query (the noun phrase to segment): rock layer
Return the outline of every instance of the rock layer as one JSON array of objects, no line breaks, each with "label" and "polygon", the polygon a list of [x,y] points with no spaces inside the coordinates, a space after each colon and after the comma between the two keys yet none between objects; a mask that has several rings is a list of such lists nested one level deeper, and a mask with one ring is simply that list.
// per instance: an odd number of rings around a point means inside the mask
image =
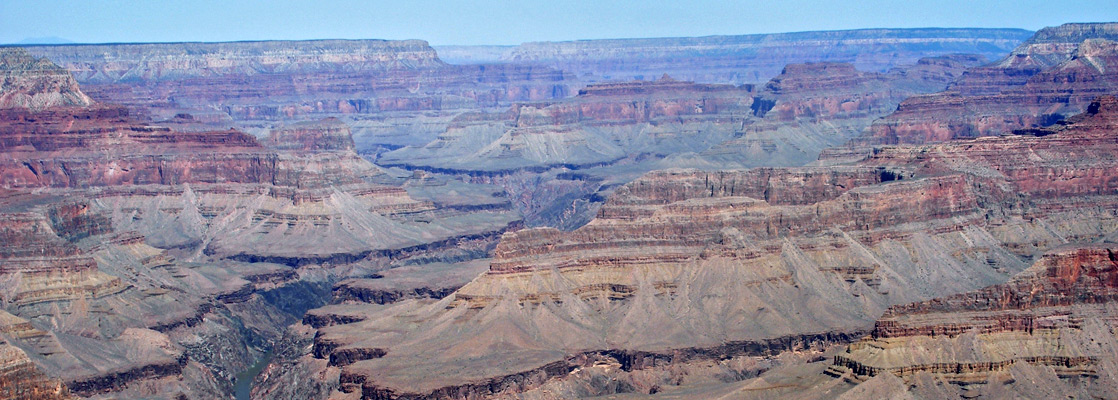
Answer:
[{"label": "rock layer", "polygon": [[0,109],[19,108],[38,110],[58,106],[88,106],[94,102],[80,90],[76,81],[66,70],[43,58],[36,59],[23,49],[14,47],[2,47],[0,51],[0,70],[3,74],[0,84]]},{"label": "rock layer", "polygon": [[1113,330],[1114,302],[1117,298],[1118,249],[1111,244],[1088,246],[1065,246],[1046,254],[1035,264],[1005,283],[966,293],[893,307],[877,322],[871,336],[850,346],[845,353],[835,356],[831,374],[851,373],[857,379],[888,373],[909,381],[922,372],[939,376],[959,384],[972,384],[970,391],[991,395],[997,382],[1012,382],[1026,365],[1050,368],[1059,377],[1083,382],[1070,385],[1073,390],[1104,398],[1113,395],[1114,376],[1108,370],[1114,366],[1113,351],[1118,345],[1107,332]]},{"label": "rock layer", "polygon": [[1004,58],[990,65],[969,70],[944,92],[911,98],[903,102],[895,113],[874,124],[871,132],[856,143],[919,143],[1004,134],[1017,129],[1041,127],[1081,112],[1097,96],[1114,92],[1118,87],[1118,76],[1111,66],[1118,64],[1118,23],[1070,24],[1043,29]]},{"label": "rock layer", "polygon": [[813,62],[851,63],[861,70],[880,72],[901,65],[914,63],[920,58],[955,53],[979,53],[990,59],[999,57],[1027,38],[1031,32],[1012,29],[866,29],[860,30],[682,38],[591,40],[571,42],[536,42],[501,48],[489,47],[445,46],[436,48],[444,60],[458,63],[501,62],[527,62],[544,64],[582,76],[591,73],[591,79],[612,80],[650,79],[666,73],[681,79],[707,83],[762,83],[779,74],[784,65]]},{"label": "rock layer", "polygon": [[[1001,282],[1025,267],[1037,253],[1071,242],[1102,240],[1118,229],[1118,181],[1108,172],[1116,168],[1118,100],[1107,96],[1052,132],[921,146],[880,147],[853,165],[712,172],[677,170],[651,173],[617,190],[592,222],[570,233],[541,227],[506,234],[498,245],[489,272],[436,303],[406,302],[365,312],[360,319],[338,320],[320,328],[315,340],[322,357],[341,351],[384,351],[378,358],[356,361],[341,367],[343,391],[361,390],[365,398],[422,396],[457,390],[470,394],[478,382],[537,370],[586,349],[617,349],[658,352],[821,331],[850,331],[869,324],[886,306],[962,292]],[[542,383],[542,377],[501,387],[513,393]],[[1079,366],[1078,359],[1038,358],[1038,364]],[[987,321],[997,326],[1016,323]]]}]

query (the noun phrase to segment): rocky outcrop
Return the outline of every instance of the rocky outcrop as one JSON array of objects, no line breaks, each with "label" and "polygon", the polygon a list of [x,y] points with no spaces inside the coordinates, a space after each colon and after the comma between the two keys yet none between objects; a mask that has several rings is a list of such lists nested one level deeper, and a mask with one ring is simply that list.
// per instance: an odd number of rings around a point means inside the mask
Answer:
[{"label": "rocky outcrop", "polygon": [[895,113],[874,124],[871,132],[855,142],[860,144],[920,143],[1005,134],[1017,129],[1041,127],[1083,111],[1094,98],[1102,94],[1113,93],[1118,87],[1118,76],[1113,68],[1106,67],[1118,63],[1118,23],[1070,24],[1043,29],[1004,58],[990,65],[969,70],[944,92],[911,98],[903,102]]},{"label": "rocky outcrop", "polygon": [[890,373],[906,380],[922,372],[947,377],[953,382],[983,384],[1013,376],[1013,369],[1018,363],[1052,368],[1057,376],[1064,378],[1113,379],[1102,369],[1114,362],[1110,351],[1116,344],[1104,331],[1112,329],[1114,308],[1112,304],[1118,297],[1118,256],[1113,245],[1077,246],[1068,245],[1045,254],[1036,264],[1012,278],[1009,282],[974,291],[921,302],[892,307],[876,324],[871,336],[850,346],[845,353],[835,356],[831,374],[840,375],[848,372],[859,378]]},{"label": "rocky outcrop", "polygon": [[41,371],[22,350],[9,344],[0,344],[0,397],[13,400],[56,400],[71,399],[68,388],[56,379],[52,379]]},{"label": "rocky outcrop", "polygon": [[94,102],[80,90],[77,83],[68,71],[56,65],[45,58],[35,58],[22,48],[14,47],[1,47],[0,52],[0,99],[0,109],[16,108],[38,110],[60,106],[90,106]]},{"label": "rocky outcrop", "polygon": [[331,118],[323,121],[299,123],[291,126],[279,128],[271,131],[264,145],[280,150],[306,152],[329,151],[354,151],[355,147],[348,125],[337,119]]}]

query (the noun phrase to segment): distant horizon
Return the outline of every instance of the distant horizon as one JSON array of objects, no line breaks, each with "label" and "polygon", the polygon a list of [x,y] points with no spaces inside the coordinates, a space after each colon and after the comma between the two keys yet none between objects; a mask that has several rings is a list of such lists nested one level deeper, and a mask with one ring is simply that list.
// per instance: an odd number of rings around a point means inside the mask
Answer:
[{"label": "distant horizon", "polygon": [[[549,43],[615,40],[636,40],[659,39],[692,38],[697,39],[715,37],[757,36],[822,32],[843,32],[885,30],[993,30],[1033,32],[1038,31],[1023,28],[1009,27],[928,27],[875,27],[844,29],[812,30],[734,34],[721,34],[694,36],[621,37],[586,39],[532,41],[510,44],[433,44],[423,38],[390,39],[380,38],[340,38],[336,37],[297,39],[259,39],[204,41],[193,40],[175,41],[142,41],[120,42],[79,42],[60,37],[32,38],[26,38],[17,42],[5,43],[0,42],[0,46],[51,46],[92,45],[165,44],[197,43],[202,44],[270,42],[288,41],[293,42],[328,41],[423,41],[434,47],[514,47],[525,44],[534,43]],[[1080,23],[1088,24],[1093,23],[1109,23],[1107,22],[1068,22],[1069,24]],[[45,39],[57,41],[30,42],[37,39]]]},{"label": "distant horizon", "polygon": [[955,0],[933,1],[909,1],[869,0],[856,3],[792,0],[774,4],[749,1],[696,0],[685,4],[661,0],[638,2],[577,0],[562,2],[482,0],[467,2],[417,0],[404,2],[340,0],[320,4],[298,0],[224,2],[216,0],[145,2],[114,0],[75,3],[62,0],[6,0],[0,3],[0,44],[13,45],[29,40],[45,41],[37,44],[77,44],[223,42],[287,40],[423,40],[434,46],[511,46],[534,42],[566,42],[587,40],[698,37],[870,29],[1019,29],[1033,31],[1066,23],[1118,22],[1118,8],[1110,2],[1093,0],[1077,1],[1003,0],[980,2]]}]

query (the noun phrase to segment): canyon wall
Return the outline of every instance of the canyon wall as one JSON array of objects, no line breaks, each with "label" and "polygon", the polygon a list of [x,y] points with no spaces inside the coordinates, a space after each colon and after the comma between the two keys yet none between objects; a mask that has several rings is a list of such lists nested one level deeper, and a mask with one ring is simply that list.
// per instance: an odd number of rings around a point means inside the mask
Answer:
[{"label": "canyon wall", "polygon": [[[571,232],[539,227],[505,234],[495,250],[489,271],[442,300],[427,303],[410,301],[387,307],[350,308],[314,334],[314,355],[339,371],[339,390],[372,398],[426,396],[456,393],[467,396],[526,391],[582,366],[567,357],[590,348],[665,354],[719,348],[731,357],[739,352],[718,345],[821,333],[856,335],[890,305],[921,301],[996,284],[1025,269],[1039,254],[1069,242],[1105,241],[1118,227],[1118,182],[1110,173],[1118,164],[1114,137],[1118,130],[1118,100],[1106,96],[1090,106],[1088,112],[1042,134],[989,138],[932,145],[884,147],[850,165],[715,172],[676,170],[653,172],[617,190],[589,224]],[[629,390],[652,392],[652,382]],[[1106,296],[1104,291],[1082,289],[1093,296]],[[495,386],[480,388],[478,382],[500,382]]]},{"label": "canyon wall", "polygon": [[914,97],[904,101],[894,113],[874,123],[871,132],[856,142],[881,144],[933,142],[961,138],[1007,134],[1017,129],[1042,127],[1083,111],[1094,98],[1100,95],[1114,93],[1118,80],[1113,64],[1118,63],[1118,24],[1112,23],[1068,24],[1042,30],[1005,57],[989,65],[969,70],[944,92]]},{"label": "canyon wall", "polygon": [[706,83],[757,84],[765,82],[780,73],[784,65],[814,62],[849,63],[863,71],[884,72],[896,66],[915,63],[920,58],[957,53],[979,54],[989,59],[999,58],[1029,37],[1033,32],[1016,29],[874,29],[682,38],[617,39],[562,42],[535,42],[506,47],[486,46],[436,46],[444,61],[464,64],[502,62],[511,63],[535,63],[566,71],[592,81],[650,79],[666,74],[681,79]]}]

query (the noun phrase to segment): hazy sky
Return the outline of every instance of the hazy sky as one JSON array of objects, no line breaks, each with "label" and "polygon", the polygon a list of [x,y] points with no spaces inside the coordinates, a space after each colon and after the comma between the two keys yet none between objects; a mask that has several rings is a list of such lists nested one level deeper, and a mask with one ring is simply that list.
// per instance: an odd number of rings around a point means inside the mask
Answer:
[{"label": "hazy sky", "polygon": [[0,0],[0,43],[13,43],[27,38],[58,37],[76,42],[217,41],[275,39],[353,38],[424,39],[435,45],[464,44],[517,44],[522,42],[607,38],[694,36],[886,27],[1013,27],[1033,30],[1067,22],[1118,21],[1118,0],[916,1],[897,0],[823,1],[791,0],[744,1],[666,0],[624,1],[595,0],[445,1],[411,0],[379,1],[334,0],[310,1],[280,0],[271,1],[201,0],[196,1]]}]

